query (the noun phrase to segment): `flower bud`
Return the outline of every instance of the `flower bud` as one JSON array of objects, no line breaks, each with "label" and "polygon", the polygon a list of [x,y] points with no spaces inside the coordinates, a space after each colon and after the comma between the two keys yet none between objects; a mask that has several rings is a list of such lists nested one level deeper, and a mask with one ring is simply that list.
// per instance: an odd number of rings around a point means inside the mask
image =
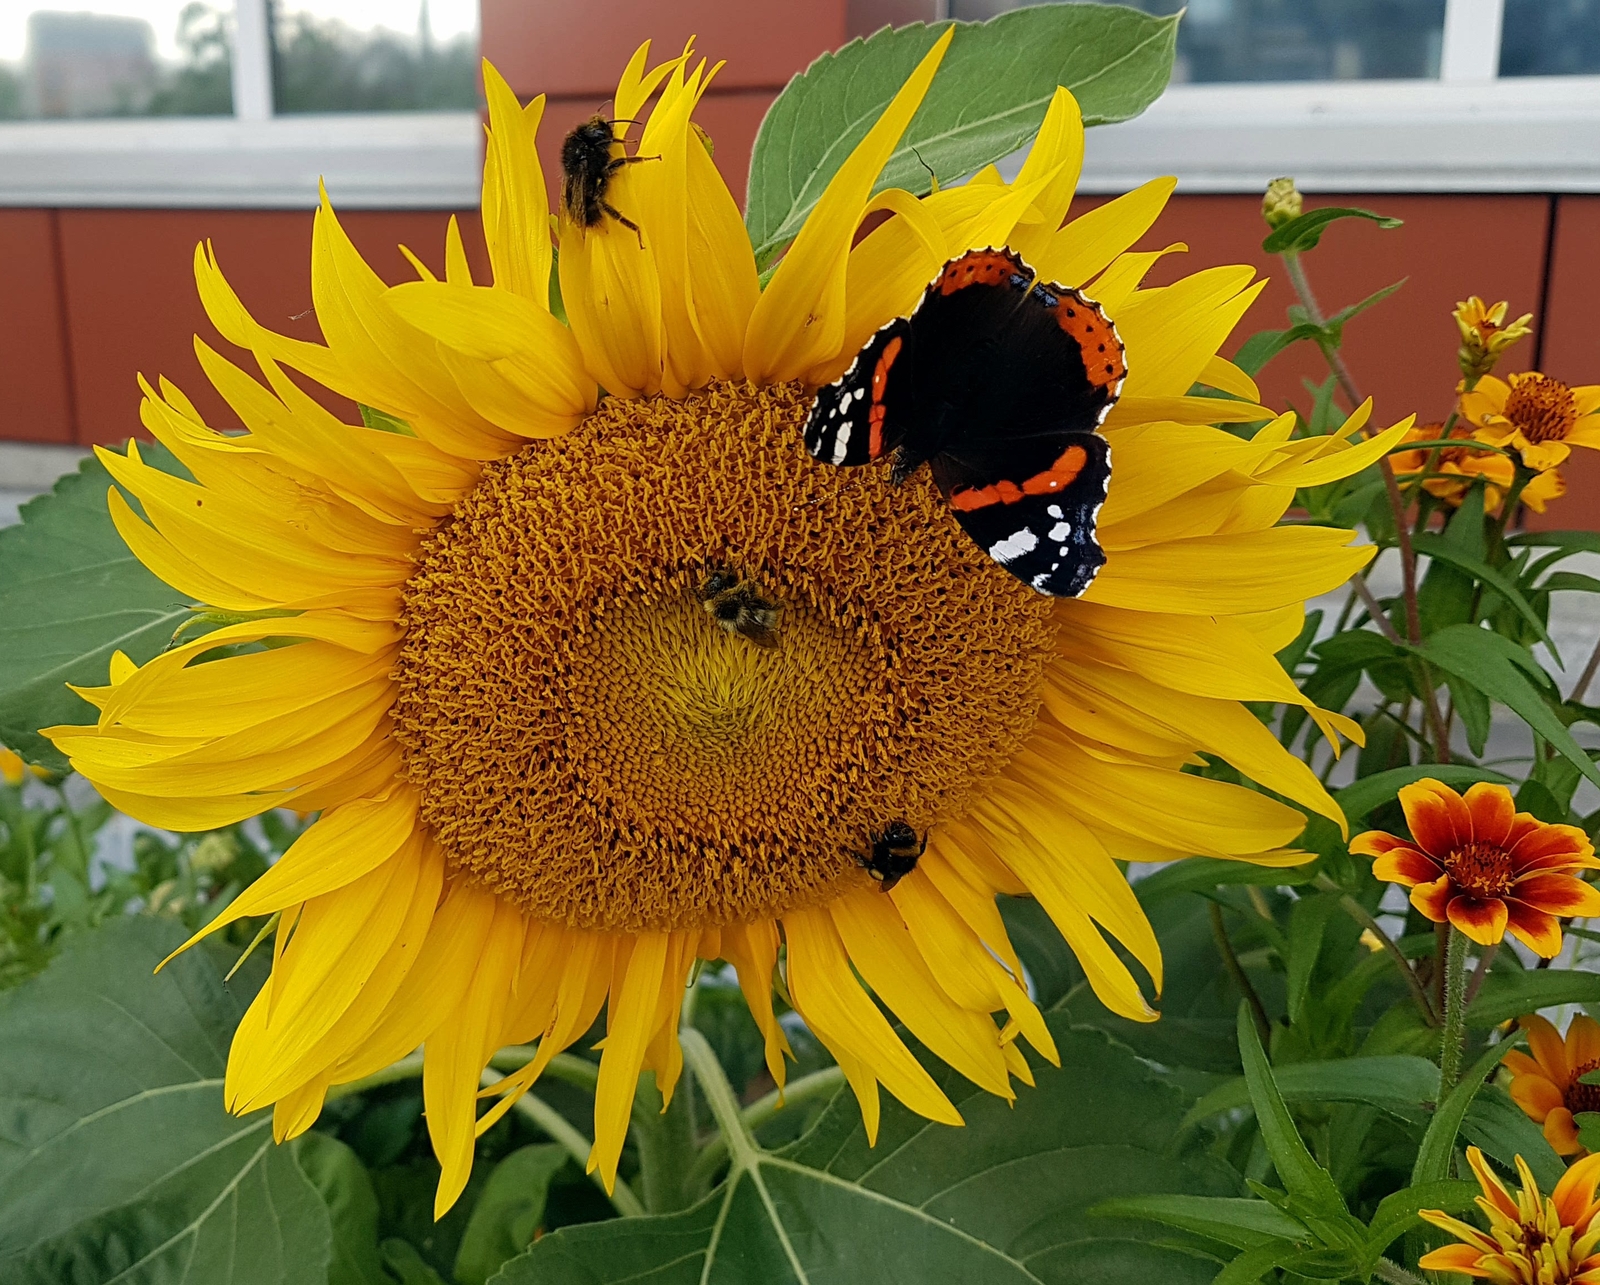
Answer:
[{"label": "flower bud", "polygon": [[1281,177],[1275,179],[1269,184],[1262,202],[1262,214],[1269,227],[1277,229],[1300,215],[1303,208],[1303,201],[1292,177]]},{"label": "flower bud", "polygon": [[1462,340],[1458,355],[1459,366],[1467,380],[1475,381],[1492,371],[1502,353],[1517,341],[1531,333],[1531,314],[1525,314],[1509,324],[1504,321],[1508,310],[1508,301],[1500,301],[1489,307],[1476,295],[1458,304],[1453,312]]}]

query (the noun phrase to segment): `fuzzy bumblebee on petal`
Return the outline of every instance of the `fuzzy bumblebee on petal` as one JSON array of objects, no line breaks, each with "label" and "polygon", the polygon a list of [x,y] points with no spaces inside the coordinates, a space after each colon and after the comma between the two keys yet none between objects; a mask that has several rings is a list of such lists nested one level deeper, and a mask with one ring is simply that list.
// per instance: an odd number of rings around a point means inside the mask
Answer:
[{"label": "fuzzy bumblebee on petal", "polygon": [[[282,805],[321,814],[283,858],[207,926],[278,914],[272,976],[234,1037],[224,1093],[233,1111],[271,1106],[280,1139],[310,1128],[327,1094],[423,1047],[425,1116],[442,1169],[435,1209],[446,1211],[466,1186],[476,1138],[604,1015],[591,1167],[612,1187],[642,1070],[670,1096],[683,1068],[677,1033],[685,981],[703,960],[733,968],[780,1086],[790,1052],[772,1002],[776,985],[842,1066],[875,1138],[882,1089],[936,1122],[962,1118],[879,1005],[972,1083],[1003,1098],[1028,1090],[1018,1037],[1049,1060],[1057,1054],[995,905],[997,894],[1037,896],[1109,1009],[1139,1022],[1157,1017],[1161,951],[1117,863],[1203,855],[1275,866],[1296,863],[1305,807],[1344,825],[1335,801],[1242,702],[1301,703],[1332,737],[1360,729],[1309,704],[1274,656],[1301,630],[1304,597],[1334,588],[1372,556],[1348,531],[1277,525],[1296,489],[1364,468],[1372,443],[1289,438],[1277,420],[1245,439],[1210,426],[1271,420],[1251,380],[1217,353],[1259,289],[1249,268],[1205,268],[1158,291],[1141,287],[1150,259],[1128,249],[1155,221],[1173,184],[1163,179],[1063,226],[1082,153],[1082,120],[1068,91],[1056,92],[1035,155],[1015,182],[870,195],[949,45],[946,33],[844,162],[763,292],[733,198],[692,118],[716,65],[636,54],[618,84],[616,149],[661,158],[621,169],[613,203],[638,225],[559,226],[564,326],[538,288],[553,248],[535,135],[544,122],[489,70],[484,210],[493,279],[473,280],[457,224],[440,223],[444,275],[387,283],[362,260],[326,201],[316,214],[310,277],[322,342],[279,336],[250,316],[209,245],[195,254],[201,298],[221,334],[253,356],[260,378],[202,345],[201,364],[246,431],[220,432],[166,379],[143,384],[142,421],[189,469],[183,479],[111,451],[113,520],[144,565],[200,603],[251,616],[137,666],[119,657],[105,686],[82,690],[98,718],[48,734],[114,806],[162,829],[211,829]],[[1104,432],[1117,461],[1101,520],[1108,561],[1087,598],[1055,602],[1018,583],[970,543],[927,479],[840,478],[808,457],[801,437],[816,377],[849,364],[859,337],[899,315],[940,264],[975,238],[1014,239],[1074,284],[1103,280],[1129,354],[1125,392]],[[701,597],[710,567],[755,586],[778,620],[776,647],[722,628]],[[302,375],[406,423],[408,434],[343,423],[299,386]],[[861,863],[895,822],[916,864],[886,891]],[[1183,768],[1211,753],[1300,807]],[[537,1042],[535,1058],[484,1092],[479,1081],[497,1048]],[[874,202],[889,220],[859,237]],[[1188,396],[1202,381],[1227,399]]]}]

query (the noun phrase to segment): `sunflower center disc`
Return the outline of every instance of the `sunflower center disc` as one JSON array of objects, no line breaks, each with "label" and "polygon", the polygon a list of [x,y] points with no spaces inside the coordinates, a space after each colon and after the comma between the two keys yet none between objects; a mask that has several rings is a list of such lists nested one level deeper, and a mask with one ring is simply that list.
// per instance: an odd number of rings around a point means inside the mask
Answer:
[{"label": "sunflower center disc", "polygon": [[[455,869],[535,916],[579,927],[633,931],[741,923],[825,901],[868,879],[854,859],[889,822],[903,818],[923,833],[934,821],[960,816],[1033,728],[1055,633],[1051,603],[998,568],[967,540],[925,475],[893,489],[883,468],[839,469],[810,460],[800,439],[809,401],[799,388],[721,384],[688,399],[608,400],[573,433],[486,467],[480,483],[423,545],[405,591],[395,721],[424,819]],[[774,649],[722,629],[701,604],[700,587],[713,569],[740,576],[781,610]]]},{"label": "sunflower center disc", "polygon": [[1561,381],[1543,376],[1516,381],[1508,397],[1504,413],[1506,418],[1520,429],[1528,441],[1536,443],[1550,440],[1563,441],[1577,419],[1577,406],[1569,387]]}]

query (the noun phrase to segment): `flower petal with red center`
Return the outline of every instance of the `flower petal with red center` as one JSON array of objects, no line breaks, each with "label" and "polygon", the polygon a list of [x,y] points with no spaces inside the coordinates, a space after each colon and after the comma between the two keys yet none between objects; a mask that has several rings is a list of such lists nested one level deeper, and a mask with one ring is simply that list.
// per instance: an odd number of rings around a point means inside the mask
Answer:
[{"label": "flower petal with red center", "polygon": [[1463,799],[1471,817],[1473,837],[1475,841],[1503,845],[1511,830],[1515,816],[1515,805],[1510,791],[1506,786],[1487,782],[1480,782],[1471,786]]},{"label": "flower petal with red center", "polygon": [[1448,902],[1447,913],[1450,923],[1472,940],[1483,945],[1494,945],[1503,939],[1508,919],[1506,903],[1498,898],[1481,899],[1466,895],[1456,895]]},{"label": "flower petal with red center", "polygon": [[1578,1136],[1578,1132],[1572,1112],[1563,1106],[1551,1111],[1544,1121],[1543,1132],[1546,1139],[1558,1155],[1567,1156],[1577,1154],[1582,1148]]},{"label": "flower petal with red center", "polygon": [[1424,778],[1399,790],[1398,797],[1411,832],[1418,846],[1430,854],[1441,858],[1472,840],[1471,816],[1462,797],[1448,786],[1432,778]]},{"label": "flower petal with red center", "polygon": [[1377,857],[1373,865],[1372,872],[1375,878],[1383,882],[1395,883],[1408,887],[1437,880],[1443,872],[1437,862],[1418,850],[1407,846],[1398,846]]},{"label": "flower petal with red center", "polygon": [[1531,1119],[1542,1123],[1551,1111],[1564,1106],[1564,1096],[1562,1090],[1543,1074],[1525,1075],[1514,1076],[1509,1092],[1513,1100]]},{"label": "flower petal with red center", "polygon": [[1582,830],[1574,826],[1541,823],[1530,817],[1531,827],[1523,823],[1523,814],[1519,814],[1512,834],[1511,853],[1516,867],[1520,869],[1526,863],[1557,854],[1570,854],[1575,865],[1579,859],[1594,856],[1594,847]]},{"label": "flower petal with red center", "polygon": [[1515,937],[1543,958],[1552,958],[1560,952],[1562,937],[1559,922],[1554,916],[1511,897],[1506,903],[1509,929]]},{"label": "flower petal with red center", "polygon": [[1419,912],[1432,921],[1438,923],[1446,922],[1447,910],[1453,891],[1448,875],[1442,875],[1432,883],[1420,884],[1412,888],[1410,895],[1411,902]]},{"label": "flower petal with red center", "polygon": [[1512,1050],[1505,1055],[1502,1064],[1514,1077],[1529,1075],[1536,1075],[1550,1078],[1544,1067],[1533,1058],[1517,1050]]},{"label": "flower petal with red center", "polygon": [[1577,1014],[1566,1031],[1565,1042],[1569,1063],[1573,1068],[1600,1061],[1600,1024],[1586,1014]]},{"label": "flower petal with red center", "polygon": [[1554,873],[1539,873],[1519,878],[1515,883],[1513,891],[1516,898],[1536,908],[1561,917],[1590,916],[1600,914],[1600,890],[1573,876]]}]

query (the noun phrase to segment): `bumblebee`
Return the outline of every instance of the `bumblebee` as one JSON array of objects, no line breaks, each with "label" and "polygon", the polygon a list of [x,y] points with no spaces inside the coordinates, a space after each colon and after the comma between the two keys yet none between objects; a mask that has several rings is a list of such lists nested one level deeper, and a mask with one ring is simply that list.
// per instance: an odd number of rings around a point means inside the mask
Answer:
[{"label": "bumblebee", "polygon": [[598,114],[570,131],[564,140],[561,151],[562,180],[561,205],[567,217],[585,229],[596,227],[606,215],[634,232],[643,244],[640,228],[605,199],[613,176],[626,165],[657,158],[633,156],[613,156],[614,126],[623,122],[611,121]]},{"label": "bumblebee", "polygon": [[716,569],[708,572],[700,585],[698,596],[703,608],[725,632],[738,635],[761,647],[775,648],[779,645],[778,624],[781,607],[766,599],[755,584],[727,570]]},{"label": "bumblebee", "polygon": [[905,821],[897,819],[891,822],[882,833],[871,836],[871,856],[865,857],[857,856],[858,862],[886,893],[893,889],[900,880],[913,871],[926,847],[927,838],[919,838],[915,830]]}]

